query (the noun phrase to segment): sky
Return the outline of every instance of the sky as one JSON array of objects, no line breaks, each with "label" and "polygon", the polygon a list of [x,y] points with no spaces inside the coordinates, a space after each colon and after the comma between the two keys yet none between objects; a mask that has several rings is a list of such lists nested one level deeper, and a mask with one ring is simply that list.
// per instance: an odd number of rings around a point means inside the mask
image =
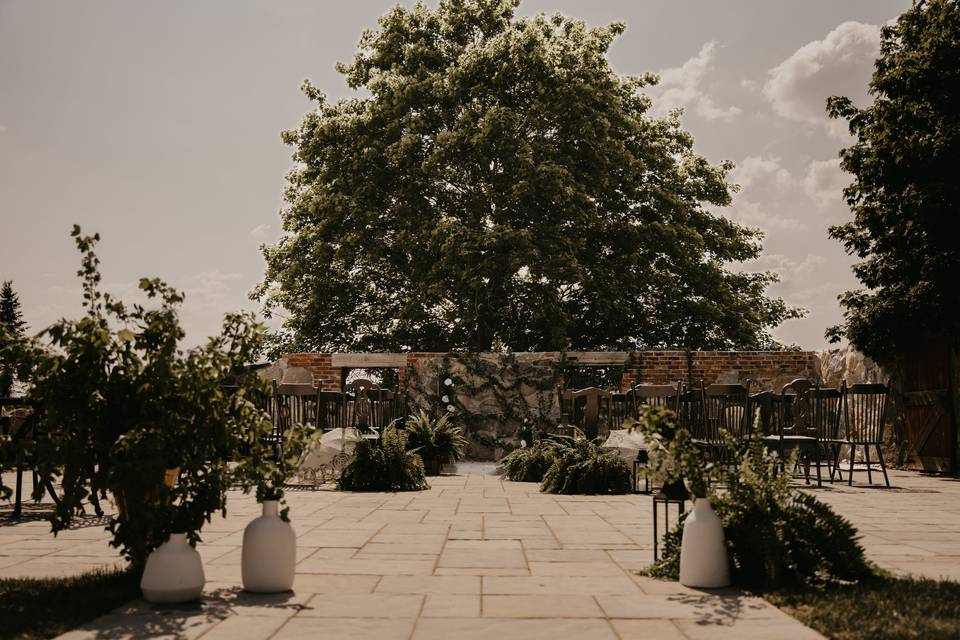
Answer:
[{"label": "sky", "polygon": [[[0,0],[0,280],[13,279],[30,329],[38,331],[60,318],[80,314],[79,256],[68,233],[74,223],[103,236],[99,248],[105,288],[123,297],[134,296],[140,276],[157,276],[187,293],[182,318],[189,345],[217,332],[225,311],[258,308],[246,295],[262,277],[264,264],[258,247],[279,237],[284,177],[291,166],[291,149],[280,142],[280,131],[295,127],[311,106],[298,88],[307,77],[332,100],[353,95],[333,66],[352,58],[362,32],[396,2],[373,0],[329,1],[240,0],[108,1]],[[824,102],[829,95],[846,95],[862,106],[868,103],[867,86],[879,48],[879,27],[910,7],[910,0],[697,0],[524,0],[519,15],[559,12],[598,26],[621,20],[628,28],[610,49],[610,64],[619,74],[659,73],[662,83],[650,90],[656,114],[683,107],[683,124],[695,137],[695,149],[713,163],[731,159],[737,166],[729,179],[742,187],[731,206],[717,213],[765,231],[763,257],[739,268],[778,271],[782,279],[770,292],[810,311],[805,318],[787,321],[773,332],[780,341],[810,349],[825,348],[824,329],[842,318],[836,295],[857,285],[850,271],[852,260],[826,231],[850,217],[841,196],[851,177],[839,170],[838,151],[851,142],[844,124],[825,117]]]}]

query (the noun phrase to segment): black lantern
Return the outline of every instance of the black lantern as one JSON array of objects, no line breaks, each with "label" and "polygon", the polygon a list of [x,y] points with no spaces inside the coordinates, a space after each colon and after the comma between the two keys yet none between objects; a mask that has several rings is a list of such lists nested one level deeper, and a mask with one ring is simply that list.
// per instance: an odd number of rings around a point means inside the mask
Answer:
[{"label": "black lantern", "polygon": [[[633,463],[633,488],[634,492],[638,491],[639,479],[641,468],[646,467],[649,461],[649,456],[648,451],[644,449],[640,449]],[[650,494],[650,481],[648,476],[644,474],[644,490],[639,492],[646,495]]]},{"label": "black lantern", "polygon": [[653,524],[654,546],[654,562],[658,559],[659,532],[658,527],[658,505],[663,503],[664,517],[664,535],[669,532],[669,513],[671,505],[677,505],[677,521],[685,510],[685,502],[691,497],[682,479],[672,482],[664,485],[658,492],[653,495]]}]

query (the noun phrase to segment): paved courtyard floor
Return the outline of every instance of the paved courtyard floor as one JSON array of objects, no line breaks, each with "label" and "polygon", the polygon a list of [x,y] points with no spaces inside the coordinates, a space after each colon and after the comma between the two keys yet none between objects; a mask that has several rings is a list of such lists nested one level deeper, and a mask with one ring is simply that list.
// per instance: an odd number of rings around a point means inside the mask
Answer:
[{"label": "paved courtyard floor", "polygon": [[[240,591],[240,549],[243,527],[260,511],[252,496],[230,495],[227,518],[217,518],[203,530],[200,548],[208,579],[202,604],[161,608],[138,600],[62,637],[71,638],[380,638],[589,639],[598,638],[820,638],[818,634],[761,600],[730,590],[704,592],[634,574],[652,560],[652,522],[649,496],[543,496],[535,484],[509,482],[488,474],[473,473],[432,478],[430,491],[393,494],[351,494],[325,490],[288,492],[292,521],[298,535],[297,576],[293,593],[260,597]],[[960,481],[894,471],[892,489],[834,486],[811,490],[834,505],[860,528],[869,557],[887,569],[960,579]],[[0,577],[66,575],[118,562],[99,520],[93,519],[53,539],[46,522],[27,518],[16,524],[0,519]]]}]

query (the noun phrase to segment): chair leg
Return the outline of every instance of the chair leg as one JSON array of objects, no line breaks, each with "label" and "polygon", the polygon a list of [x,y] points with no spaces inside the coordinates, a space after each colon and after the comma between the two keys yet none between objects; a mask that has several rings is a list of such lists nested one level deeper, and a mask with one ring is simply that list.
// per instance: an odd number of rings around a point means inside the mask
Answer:
[{"label": "chair leg", "polygon": [[839,481],[842,482],[842,474],[841,470],[839,466],[839,459],[841,446],[835,442],[832,446],[834,451],[834,459],[833,468],[831,471],[831,482],[833,482],[833,477],[835,473]]},{"label": "chair leg", "polygon": [[809,455],[804,454],[803,465],[805,481],[805,484],[810,485],[810,468],[811,464]]},{"label": "chair leg", "polygon": [[104,512],[99,502],[99,498],[97,494],[96,490],[92,490],[90,496],[90,501],[94,508],[95,515],[98,517],[103,517]]},{"label": "chair leg", "polygon": [[822,481],[821,466],[823,459],[822,451],[820,449],[818,444],[816,452],[816,467],[817,483],[818,487],[822,487]]},{"label": "chair leg", "polygon": [[869,444],[865,445],[864,444],[865,461],[866,459],[868,477],[868,481],[872,486],[872,476],[871,463],[869,453],[870,448]]},{"label": "chair leg", "polygon": [[852,486],[853,474],[853,470],[855,457],[856,445],[852,444],[851,445],[849,469],[848,486]]},{"label": "chair leg", "polygon": [[654,547],[653,551],[654,555],[654,562],[658,561],[658,529],[657,506],[655,501],[653,507],[653,517],[654,539]]},{"label": "chair leg", "polygon": [[19,466],[17,469],[15,493],[15,503],[14,510],[12,514],[12,518],[19,518],[22,511],[22,479],[23,471]]},{"label": "chair leg", "polygon": [[888,477],[882,452],[880,446],[880,444],[876,444],[877,452],[883,474],[886,487],[890,487],[890,483]]}]

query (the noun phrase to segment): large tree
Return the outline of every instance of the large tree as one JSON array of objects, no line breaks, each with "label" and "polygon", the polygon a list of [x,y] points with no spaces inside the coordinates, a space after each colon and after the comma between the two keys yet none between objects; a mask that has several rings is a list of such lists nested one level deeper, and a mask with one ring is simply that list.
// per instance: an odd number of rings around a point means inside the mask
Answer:
[{"label": "large tree", "polygon": [[332,103],[307,81],[303,90],[317,105],[284,140],[296,149],[282,216],[286,234],[276,245],[264,247],[266,278],[254,295],[290,314],[285,325],[295,348],[374,350],[514,349],[535,350],[687,346],[695,348],[754,348],[772,343],[768,330],[793,313],[779,300],[764,295],[773,274],[736,272],[732,264],[758,256],[761,235],[710,212],[707,207],[730,204],[729,163],[713,166],[693,151],[693,137],[679,126],[679,112],[662,119],[650,117],[651,100],[641,92],[656,77],[625,78],[612,71],[605,55],[623,24],[593,29],[564,16],[515,18],[516,0],[442,0],[437,9],[397,7],[379,19],[379,29],[364,33],[354,61],[337,67],[359,96]]},{"label": "large tree", "polygon": [[835,97],[828,100],[828,114],[846,119],[857,142],[841,152],[841,166],[856,177],[844,194],[854,216],[850,222],[831,228],[830,235],[843,243],[848,252],[860,258],[853,270],[865,288],[841,295],[846,321],[827,332],[834,340],[844,337],[873,358],[888,364],[898,350],[910,347],[932,335],[955,338],[960,332],[960,243],[957,236],[960,183],[955,175],[960,164],[960,1],[934,0],[916,3],[893,24],[882,29],[881,50],[870,86],[873,104],[858,110],[848,98]]}]

